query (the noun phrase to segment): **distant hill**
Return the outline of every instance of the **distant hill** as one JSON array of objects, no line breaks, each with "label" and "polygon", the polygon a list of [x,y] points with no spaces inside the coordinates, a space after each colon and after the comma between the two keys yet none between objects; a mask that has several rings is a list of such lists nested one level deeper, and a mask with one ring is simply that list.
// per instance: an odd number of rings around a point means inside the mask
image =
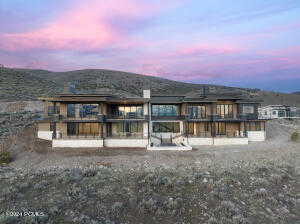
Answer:
[{"label": "distant hill", "polygon": [[298,91],[296,92],[291,93],[294,94],[300,95],[300,91]]},{"label": "distant hill", "polygon": [[54,82],[34,75],[34,73],[19,71],[12,69],[0,68],[0,100],[3,101],[26,100],[32,100],[36,99],[39,95],[42,96],[52,95],[59,91],[58,85]]},{"label": "distant hill", "polygon": [[212,92],[232,92],[241,93],[250,97],[263,100],[263,105],[274,104],[285,104],[289,105],[300,106],[300,94],[289,94],[265,91],[257,89],[252,89],[231,87],[215,85],[199,84],[194,84],[175,81],[162,78],[119,71],[96,69],[91,69],[63,72],[54,72],[43,70],[22,69],[0,68],[0,100],[4,101],[25,100],[34,100],[41,96],[50,96],[62,91],[64,83],[71,82],[75,83],[77,89],[92,92],[102,88],[109,88],[121,90],[129,92],[133,94],[141,94],[143,89],[151,88],[152,93],[177,94],[184,94],[191,91],[196,91],[202,89],[205,85]]}]

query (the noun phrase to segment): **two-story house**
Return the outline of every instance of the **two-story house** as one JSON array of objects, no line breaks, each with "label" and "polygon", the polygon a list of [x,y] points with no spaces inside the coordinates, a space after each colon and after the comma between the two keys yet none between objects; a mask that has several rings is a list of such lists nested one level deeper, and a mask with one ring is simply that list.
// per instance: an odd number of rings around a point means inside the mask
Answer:
[{"label": "two-story house", "polygon": [[300,116],[300,109],[296,107],[292,106],[284,105],[269,105],[267,106],[266,106],[258,108],[259,118],[264,119],[268,119],[287,118],[299,118]]},{"label": "two-story house", "polygon": [[250,141],[265,141],[265,120],[258,118],[258,101],[246,99],[235,94],[212,94],[199,91],[183,95],[163,95],[151,94],[150,90],[143,90],[143,97],[115,90],[107,91],[90,94],[65,92],[55,97],[41,98],[45,105],[44,118],[39,122],[38,137],[42,139],[52,140],[52,147],[143,147],[151,150],[167,146],[171,148],[176,146],[191,150],[191,146],[210,145],[246,144]]}]

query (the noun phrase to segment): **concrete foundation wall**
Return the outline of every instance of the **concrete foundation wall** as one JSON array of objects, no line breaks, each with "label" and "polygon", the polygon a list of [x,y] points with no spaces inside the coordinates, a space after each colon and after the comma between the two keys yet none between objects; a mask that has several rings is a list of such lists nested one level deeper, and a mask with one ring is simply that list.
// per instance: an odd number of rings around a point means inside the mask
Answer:
[{"label": "concrete foundation wall", "polygon": [[249,141],[265,141],[266,137],[266,132],[264,131],[248,131],[247,133]]},{"label": "concrete foundation wall", "polygon": [[104,142],[104,146],[107,147],[146,147],[148,144],[148,139],[105,139]]},{"label": "concrete foundation wall", "polygon": [[76,148],[94,148],[103,147],[103,140],[101,139],[88,139],[84,140],[80,139],[53,139],[52,143],[52,147],[58,147],[63,148],[67,147]]},{"label": "concrete foundation wall", "polygon": [[241,145],[248,144],[248,138],[215,138],[213,139],[214,145]]},{"label": "concrete foundation wall", "polygon": [[46,140],[52,140],[52,133],[54,132],[50,131],[38,131],[37,136],[38,138]]},{"label": "concrete foundation wall", "polygon": [[193,138],[189,137],[187,141],[188,141],[188,144],[192,146],[205,145],[213,145],[213,138]]}]

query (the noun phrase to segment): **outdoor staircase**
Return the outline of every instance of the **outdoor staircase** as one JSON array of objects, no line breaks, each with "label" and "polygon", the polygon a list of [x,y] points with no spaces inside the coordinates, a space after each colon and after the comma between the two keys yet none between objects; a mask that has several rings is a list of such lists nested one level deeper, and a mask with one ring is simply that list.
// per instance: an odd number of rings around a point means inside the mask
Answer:
[{"label": "outdoor staircase", "polygon": [[192,150],[192,147],[187,144],[185,138],[181,135],[176,136],[172,136],[169,138],[165,139],[158,136],[152,135],[151,134],[150,143],[147,147],[147,150],[153,150],[151,151],[160,150],[166,150],[173,151],[171,150],[178,151],[187,151]]}]

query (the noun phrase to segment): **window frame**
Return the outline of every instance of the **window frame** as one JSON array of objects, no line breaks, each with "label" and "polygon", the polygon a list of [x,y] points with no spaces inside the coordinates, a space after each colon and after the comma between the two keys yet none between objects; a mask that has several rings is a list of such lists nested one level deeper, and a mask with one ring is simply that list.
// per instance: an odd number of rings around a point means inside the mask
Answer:
[{"label": "window frame", "polygon": [[221,116],[221,118],[233,118],[234,114],[233,113],[233,104],[217,104],[216,107],[217,115]]}]

